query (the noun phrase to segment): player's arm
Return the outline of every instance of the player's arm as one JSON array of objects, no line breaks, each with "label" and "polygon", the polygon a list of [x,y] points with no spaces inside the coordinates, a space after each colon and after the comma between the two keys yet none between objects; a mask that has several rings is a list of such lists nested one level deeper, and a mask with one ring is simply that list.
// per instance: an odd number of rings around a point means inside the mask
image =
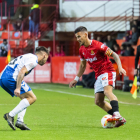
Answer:
[{"label": "player's arm", "polygon": [[83,74],[86,68],[86,60],[84,58],[80,63],[80,65],[77,75],[74,80],[70,82],[69,86],[70,88],[75,86],[79,79]]},{"label": "player's arm", "polygon": [[106,55],[110,57],[111,55],[113,57],[118,66],[119,72],[121,76],[123,74],[126,75],[126,71],[122,68],[121,62],[119,56],[109,48],[108,48],[106,52],[105,53]]},{"label": "player's arm", "polygon": [[15,88],[14,94],[17,96],[21,95],[20,94],[21,84],[25,74],[27,72],[27,68],[24,66],[19,72],[18,76],[17,77],[16,90]]},{"label": "player's arm", "polygon": [[83,74],[86,68],[86,60],[84,60],[80,62],[80,66],[78,71],[77,76],[80,78]]}]

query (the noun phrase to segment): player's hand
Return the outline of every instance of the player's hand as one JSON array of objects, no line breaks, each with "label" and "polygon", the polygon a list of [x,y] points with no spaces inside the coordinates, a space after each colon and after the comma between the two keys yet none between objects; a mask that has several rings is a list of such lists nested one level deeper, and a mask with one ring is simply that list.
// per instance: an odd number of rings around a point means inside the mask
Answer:
[{"label": "player's hand", "polygon": [[119,70],[120,75],[124,74],[125,75],[126,75],[126,71],[121,67]]},{"label": "player's hand", "polygon": [[15,96],[19,97],[20,95],[20,89],[15,89],[14,92]]},{"label": "player's hand", "polygon": [[77,83],[77,82],[78,81],[74,80],[70,82],[69,86],[70,88],[75,86]]}]

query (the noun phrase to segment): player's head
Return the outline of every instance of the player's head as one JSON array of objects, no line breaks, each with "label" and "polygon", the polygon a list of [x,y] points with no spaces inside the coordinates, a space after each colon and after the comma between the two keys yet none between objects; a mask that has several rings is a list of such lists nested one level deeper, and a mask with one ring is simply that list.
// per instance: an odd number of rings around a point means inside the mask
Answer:
[{"label": "player's head", "polygon": [[35,52],[38,57],[38,64],[42,66],[43,65],[45,64],[48,58],[49,54],[48,49],[44,47],[37,47],[36,50],[36,52]]},{"label": "player's head", "polygon": [[88,38],[88,32],[86,27],[82,26],[81,26],[75,29],[75,35],[77,39],[77,40],[81,46],[85,44],[85,43]]}]

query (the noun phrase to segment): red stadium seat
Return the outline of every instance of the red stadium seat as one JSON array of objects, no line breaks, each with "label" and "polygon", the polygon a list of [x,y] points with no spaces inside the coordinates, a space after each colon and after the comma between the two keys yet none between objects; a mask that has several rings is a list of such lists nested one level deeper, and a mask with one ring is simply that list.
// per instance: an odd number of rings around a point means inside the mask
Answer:
[{"label": "red stadium seat", "polygon": [[8,30],[8,25],[9,27],[10,32],[11,31],[15,30],[14,29],[12,24],[7,24],[6,30]]},{"label": "red stadium seat", "polygon": [[16,41],[9,41],[10,47],[11,48],[16,48]]},{"label": "red stadium seat", "polygon": [[30,39],[30,32],[23,32],[23,38],[24,40],[29,39]]},{"label": "red stadium seat", "polygon": [[19,48],[23,48],[27,47],[27,40],[23,41],[20,41],[19,44]]},{"label": "red stadium seat", "polygon": [[0,41],[0,44],[4,42],[2,41]]},{"label": "red stadium seat", "polygon": [[3,29],[3,25],[0,24],[0,31],[4,30]]},{"label": "red stadium seat", "polygon": [[13,32],[12,35],[12,39],[20,39],[20,32]]},{"label": "red stadium seat", "polygon": [[4,39],[8,39],[8,32],[2,32],[2,34],[1,38]]}]

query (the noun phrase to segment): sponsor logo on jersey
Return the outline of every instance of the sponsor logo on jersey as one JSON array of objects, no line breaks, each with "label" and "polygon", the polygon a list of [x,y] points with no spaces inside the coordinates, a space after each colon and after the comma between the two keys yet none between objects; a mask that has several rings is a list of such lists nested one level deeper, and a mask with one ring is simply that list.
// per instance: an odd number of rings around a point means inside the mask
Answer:
[{"label": "sponsor logo on jersey", "polygon": [[93,50],[91,50],[91,55],[94,55],[95,54]]},{"label": "sponsor logo on jersey", "polygon": [[87,62],[88,60],[91,64],[92,62],[97,60],[96,56],[93,58],[86,59]]},{"label": "sponsor logo on jersey", "polygon": [[102,80],[105,80],[106,78],[107,77],[103,77]]}]

